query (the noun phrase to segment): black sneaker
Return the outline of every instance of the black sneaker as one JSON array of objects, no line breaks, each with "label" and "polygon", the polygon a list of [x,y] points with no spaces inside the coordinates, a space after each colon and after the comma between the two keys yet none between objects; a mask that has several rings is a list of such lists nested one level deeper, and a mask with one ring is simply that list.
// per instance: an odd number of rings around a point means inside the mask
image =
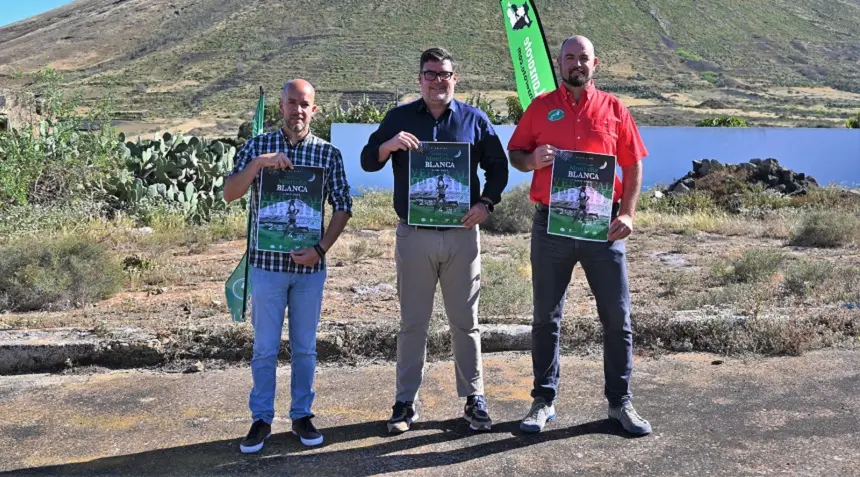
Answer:
[{"label": "black sneaker", "polygon": [[489,416],[486,403],[484,397],[480,395],[468,397],[466,403],[463,416],[470,424],[470,429],[477,431],[489,431],[491,428],[492,422]]},{"label": "black sneaker", "polygon": [[302,444],[309,446],[315,446],[323,443],[323,437],[314,426],[311,420],[313,416],[306,416],[292,421],[292,431],[294,435],[298,436]]},{"label": "black sneaker", "polygon": [[249,432],[244,440],[240,443],[240,449],[242,453],[255,453],[259,451],[263,448],[266,439],[271,436],[271,425],[262,420],[256,420],[252,425]]},{"label": "black sneaker", "polygon": [[412,401],[405,402],[397,401],[393,407],[393,413],[387,424],[388,430],[391,433],[401,433],[409,430],[412,424],[419,419],[419,416],[416,407]]}]

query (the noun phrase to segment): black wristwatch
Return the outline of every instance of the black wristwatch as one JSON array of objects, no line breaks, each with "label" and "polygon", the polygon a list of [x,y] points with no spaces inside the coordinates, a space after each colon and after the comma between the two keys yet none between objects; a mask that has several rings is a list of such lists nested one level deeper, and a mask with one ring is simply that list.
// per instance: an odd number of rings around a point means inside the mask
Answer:
[{"label": "black wristwatch", "polygon": [[481,198],[480,201],[483,205],[484,204],[488,212],[488,213],[492,214],[494,211],[494,205],[492,201],[492,200],[485,198]]}]

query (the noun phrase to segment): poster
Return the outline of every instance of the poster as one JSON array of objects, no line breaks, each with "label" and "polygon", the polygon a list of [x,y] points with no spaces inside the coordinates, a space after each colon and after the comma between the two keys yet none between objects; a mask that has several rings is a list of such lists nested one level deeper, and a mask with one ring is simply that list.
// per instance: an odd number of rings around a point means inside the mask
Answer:
[{"label": "poster", "polygon": [[548,233],[577,239],[595,241],[607,241],[612,211],[612,201],[615,184],[616,156],[575,151],[559,150],[553,164],[549,210]]},{"label": "poster", "polygon": [[312,247],[320,241],[322,234],[324,169],[320,167],[294,166],[294,169],[275,169],[266,167],[262,169],[258,187],[256,245],[256,250],[262,251],[286,253],[303,248]]},{"label": "poster", "polygon": [[471,191],[470,144],[449,142],[422,142],[419,150],[411,150],[409,156],[409,205],[407,221],[409,225],[426,226],[462,227],[462,219],[470,209]]}]

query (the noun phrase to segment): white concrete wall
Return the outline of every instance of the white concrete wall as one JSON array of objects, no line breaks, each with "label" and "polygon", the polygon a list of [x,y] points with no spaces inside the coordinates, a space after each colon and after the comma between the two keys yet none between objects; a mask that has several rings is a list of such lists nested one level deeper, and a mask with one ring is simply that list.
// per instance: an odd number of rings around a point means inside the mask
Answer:
[{"label": "white concrete wall", "polygon": [[[754,158],[776,158],[783,165],[798,172],[810,174],[822,184],[834,183],[852,186],[860,186],[860,129],[792,128],[708,128],[686,127],[641,127],[640,131],[649,153],[644,163],[644,182],[646,187],[658,183],[668,183],[690,171],[692,160],[707,158],[732,163],[744,162]],[[348,179],[353,188],[368,187],[393,188],[393,177],[389,167],[373,174],[364,172],[360,166],[360,153],[371,133],[378,127],[374,124],[332,124],[332,143],[340,149],[344,157]],[[505,148],[513,132],[514,126],[503,125],[495,128]],[[509,187],[530,180],[530,175],[511,169]]]}]

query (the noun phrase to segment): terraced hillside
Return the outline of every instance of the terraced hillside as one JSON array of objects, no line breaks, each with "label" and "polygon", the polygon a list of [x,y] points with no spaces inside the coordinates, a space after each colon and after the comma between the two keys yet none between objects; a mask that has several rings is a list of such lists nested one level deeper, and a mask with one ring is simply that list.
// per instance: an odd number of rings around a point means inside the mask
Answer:
[{"label": "terraced hillside", "polygon": [[[69,83],[94,98],[108,87],[119,89],[122,109],[144,111],[147,119],[206,117],[237,118],[253,105],[258,85],[276,89],[287,77],[306,76],[319,85],[325,102],[370,92],[381,98],[415,93],[416,56],[429,45],[446,45],[462,61],[461,92],[482,91],[499,100],[513,90],[512,72],[499,6],[495,0],[468,1],[450,0],[319,0],[312,3],[294,0],[78,0],[67,6],[0,29],[0,83],[21,86],[27,82],[30,73],[47,65],[65,71]],[[739,113],[754,124],[837,125],[860,106],[860,0],[755,0],[731,1],[645,0],[537,0],[552,50],[569,34],[582,33],[594,39],[603,65],[598,74],[604,87],[622,96],[643,124],[690,124],[702,116]]]}]

